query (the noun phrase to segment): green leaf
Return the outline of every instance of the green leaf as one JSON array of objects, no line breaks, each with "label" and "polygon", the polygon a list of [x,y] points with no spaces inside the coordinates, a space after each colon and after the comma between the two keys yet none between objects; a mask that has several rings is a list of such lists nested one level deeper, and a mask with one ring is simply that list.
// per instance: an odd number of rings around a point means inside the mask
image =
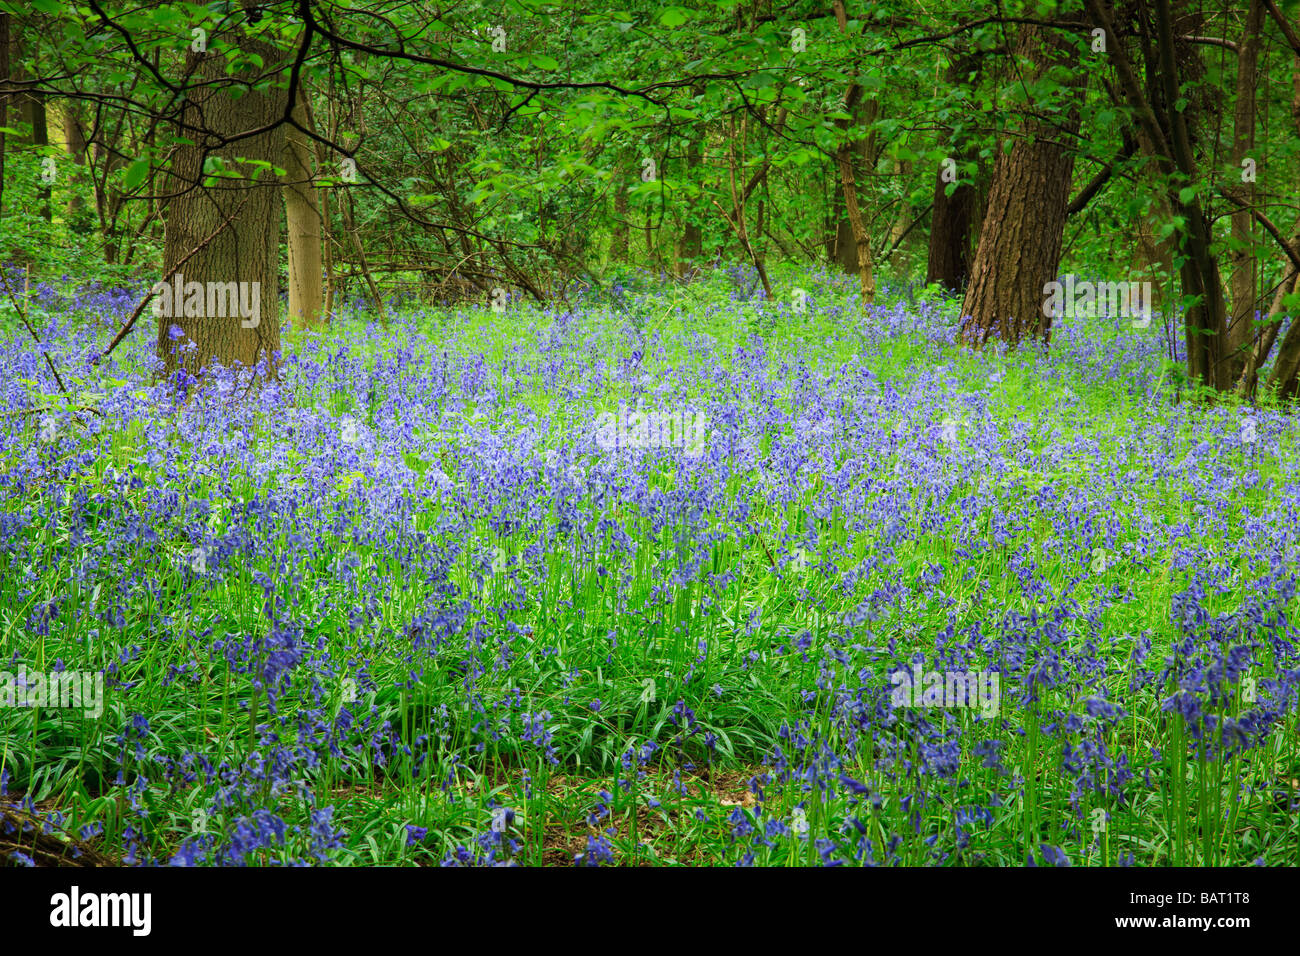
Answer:
[{"label": "green leaf", "polygon": [[689,20],[688,11],[680,7],[669,7],[660,15],[660,24],[671,28],[683,25]]},{"label": "green leaf", "polygon": [[530,58],[533,65],[538,68],[544,70],[557,70],[559,67],[559,62],[549,55],[539,54],[533,54]]},{"label": "green leaf", "polygon": [[144,182],[147,177],[149,170],[149,164],[147,160],[143,159],[138,159],[127,169],[124,175],[124,189],[131,190],[136,188]]}]

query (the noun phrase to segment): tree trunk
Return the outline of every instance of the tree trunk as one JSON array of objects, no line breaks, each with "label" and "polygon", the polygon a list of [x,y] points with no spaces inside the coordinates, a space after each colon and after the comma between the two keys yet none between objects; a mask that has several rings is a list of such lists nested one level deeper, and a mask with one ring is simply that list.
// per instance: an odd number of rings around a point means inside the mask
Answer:
[{"label": "tree trunk", "polygon": [[614,195],[614,214],[615,220],[611,244],[611,260],[620,263],[627,261],[629,254],[629,233],[627,184],[624,180],[624,170],[620,167],[616,176]]},{"label": "tree trunk", "polygon": [[[27,141],[41,156],[48,143],[47,114],[43,94],[27,91],[13,95],[20,121],[29,127]],[[9,71],[15,81],[27,80],[27,76],[21,64],[21,44],[19,38],[11,34],[9,56]],[[48,222],[52,221],[51,190],[49,184],[38,187],[40,215]]]},{"label": "tree trunk", "polygon": [[[1240,389],[1253,395],[1258,368],[1265,362],[1277,336],[1285,306],[1284,296],[1300,287],[1300,272],[1288,257],[1284,262],[1284,278],[1277,292],[1270,314],[1270,321],[1247,369]],[[1279,348],[1278,354],[1267,381],[1267,388],[1283,397],[1296,398],[1300,393],[1300,321],[1296,321],[1292,309],[1292,322]],[[1293,60],[1293,83],[1292,116],[1296,129],[1300,132],[1300,53]],[[1300,256],[1300,219],[1288,240],[1293,253]]]},{"label": "tree trunk", "polygon": [[[700,261],[703,257],[703,235],[701,222],[703,205],[695,195],[686,205],[686,220],[683,231],[679,267],[680,275],[687,275],[699,268]],[[703,163],[703,129],[693,125],[688,138],[686,153],[686,181],[696,189],[703,190],[703,184],[699,182]]]},{"label": "tree trunk", "polygon": [[[962,309],[966,321],[962,340],[979,349],[992,336],[1014,347],[1027,338],[1049,343],[1052,319],[1044,315],[1045,285],[1057,279],[1075,153],[1060,141],[1078,131],[1079,113],[1073,105],[1062,129],[1053,128],[1027,108],[1020,135],[1010,149],[1003,148],[996,159],[982,229]],[[1054,64],[1068,65],[1071,54],[1045,28],[1026,25],[1018,43],[1017,57],[1030,57],[1039,77]]]},{"label": "tree trunk", "polygon": [[92,154],[95,171],[95,194],[96,210],[104,246],[105,263],[111,265],[118,261],[121,236],[118,221],[123,202],[123,195],[113,184],[113,174],[124,164],[119,152],[109,148],[107,130],[101,126],[92,136]]},{"label": "tree trunk", "polygon": [[[770,301],[775,297],[762,255],[750,238],[747,225],[746,200],[766,172],[766,162],[756,172],[748,187],[737,190],[737,151],[740,155],[740,163],[743,164],[746,147],[747,116],[742,118],[738,149],[734,115],[731,119],[731,132],[728,142],[728,164],[729,188],[732,208],[730,213],[719,207],[737,235],[743,250],[755,267],[760,279],[766,299]],[[784,121],[784,109],[777,123],[778,130]]]},{"label": "tree trunk", "polygon": [[[1253,399],[1257,388],[1259,368],[1266,361],[1276,341],[1285,312],[1286,298],[1295,292],[1300,275],[1300,270],[1289,264],[1281,282],[1277,288],[1259,340],[1251,351],[1237,387],[1237,394],[1244,399]],[[1300,368],[1300,340],[1293,339],[1290,333],[1297,326],[1293,325],[1283,345],[1271,377],[1271,383],[1280,388],[1285,387],[1286,381],[1295,377],[1296,370]],[[1289,241],[1293,251],[1300,253],[1300,229],[1296,229]]]},{"label": "tree trunk", "polygon": [[[3,130],[7,127],[8,110],[10,94],[0,89],[0,219],[4,216],[3,196],[5,181],[5,165],[6,135]],[[10,80],[10,14],[0,12],[0,88]],[[6,256],[7,251],[0,247],[0,257]]]},{"label": "tree trunk", "polygon": [[959,184],[950,197],[947,192],[948,183],[943,180],[943,169],[936,173],[926,280],[927,284],[937,283],[953,294],[962,294],[969,278],[971,259],[972,216],[974,211],[975,189],[973,185]]},{"label": "tree trunk", "polygon": [[[867,306],[874,303],[875,283],[868,238],[858,203],[856,180],[853,164],[854,143],[846,139],[837,152],[837,162],[846,215],[852,232],[855,255],[855,267],[859,277],[862,305]],[[846,111],[853,116],[863,96],[862,87],[855,82],[850,84],[846,99]],[[833,9],[840,31],[848,35],[847,13],[844,0],[834,0]],[[879,113],[879,100],[873,99],[867,103],[867,122],[869,126],[875,123]],[[874,133],[868,136],[867,153],[868,163],[873,167],[875,162]],[[843,123],[841,128],[846,128],[848,123]]]},{"label": "tree trunk", "polygon": [[[1248,208],[1235,210],[1231,218],[1230,280],[1232,292],[1232,316],[1228,328],[1227,373],[1235,382],[1243,371],[1255,333],[1257,270],[1256,251],[1253,247],[1253,220]],[[1265,13],[1263,0],[1251,0],[1239,46],[1234,121],[1233,163],[1240,176],[1243,159],[1248,158],[1255,145],[1255,93],[1261,32]],[[1254,182],[1241,182],[1236,188],[1241,199],[1250,206],[1255,202]]]},{"label": "tree trunk", "polygon": [[[1179,275],[1184,301],[1190,302],[1183,315],[1188,379],[1222,391],[1236,384],[1229,376],[1226,305],[1210,221],[1198,196],[1183,194],[1184,185],[1201,181],[1192,146],[1191,130],[1180,95],[1187,79],[1181,74],[1177,56],[1183,31],[1175,26],[1169,0],[1156,0],[1153,6],[1153,31],[1142,30],[1148,94],[1144,93],[1135,69],[1101,0],[1084,0],[1092,21],[1105,30],[1108,52],[1120,81],[1124,103],[1148,138],[1172,212],[1181,224],[1178,234],[1180,258]],[[1198,68],[1193,57],[1190,69]]]},{"label": "tree trunk", "polygon": [[[23,121],[31,126],[29,142],[38,151],[38,155],[44,156],[44,149],[48,144],[48,133],[47,112],[43,96],[35,93],[24,94],[22,101]],[[52,194],[50,185],[46,184],[41,186],[38,192],[40,199],[40,213],[47,222],[52,222]]]},{"label": "tree trunk", "polygon": [[369,265],[359,234],[359,229],[356,223],[354,202],[350,191],[346,191],[341,201],[345,229],[348,233],[357,257],[358,266],[369,291],[376,311],[382,324],[387,324],[388,320],[385,303]]},{"label": "tree trunk", "polygon": [[[829,231],[827,250],[828,261],[848,274],[858,274],[857,250],[854,230],[847,213],[843,182],[837,152],[832,171],[834,186],[832,209],[833,231]],[[855,168],[869,168],[873,165],[868,156],[868,141],[862,140],[853,142],[851,155]],[[848,124],[842,121],[838,125],[844,129]]]},{"label": "tree trunk", "polygon": [[74,168],[70,176],[70,188],[66,211],[70,225],[75,231],[83,233],[87,231],[84,215],[86,203],[84,197],[88,145],[80,117],[80,104],[74,100],[62,103],[62,115],[66,150]]},{"label": "tree trunk", "polygon": [[[318,190],[321,206],[321,216],[323,248],[324,294],[323,314],[326,322],[331,321],[334,314],[337,296],[334,252],[336,241],[331,215],[331,195],[336,191],[335,187]],[[337,142],[338,128],[337,113],[333,106],[334,84],[331,78],[327,111],[327,139],[332,143]],[[327,168],[329,157],[324,143],[316,141],[315,145],[317,168],[323,170]],[[310,99],[304,100],[307,112],[307,120],[311,129],[318,129],[313,116]]]},{"label": "tree trunk", "polygon": [[[957,184],[950,196],[942,167],[936,173],[929,242],[926,282],[939,284],[951,293],[962,294],[969,277],[973,239],[972,229],[976,200],[975,184]],[[949,86],[967,85],[970,74],[978,67],[980,60],[977,54],[968,54],[953,61],[948,70],[945,80]],[[949,129],[950,158],[960,166],[974,158],[969,148],[968,137],[962,135],[955,129]]]},{"label": "tree trunk", "polygon": [[[159,314],[160,300],[153,302],[158,319],[158,350],[168,377],[182,368],[195,376],[212,361],[252,367],[265,360],[272,375],[280,345],[278,280],[279,190],[264,168],[235,162],[239,158],[273,164],[283,160],[283,129],[226,144],[220,140],[272,123],[285,114],[285,91],[272,85],[262,92],[246,87],[238,100],[230,96],[231,85],[256,83],[258,74],[243,73],[227,78],[224,55],[186,52],[186,73],[202,84],[191,89],[182,108],[182,135],[195,143],[178,147],[167,180],[171,194],[165,227],[164,279],[174,286],[178,264],[195,249],[200,249],[179,270],[186,287],[185,308],[171,308],[172,315]],[[282,59],[279,50],[240,32],[233,38],[243,52],[258,54],[269,71]],[[222,176],[205,185],[203,163],[206,154],[221,160],[225,170],[237,178]],[[230,314],[227,283],[239,283],[237,294],[249,305]],[[196,347],[183,351],[168,333],[175,325]]]},{"label": "tree trunk", "polygon": [[[307,137],[294,127],[285,127],[285,176],[283,192],[287,225],[289,272],[289,314],[296,327],[303,329],[320,325],[323,318],[323,301],[321,235],[322,220],[313,178],[311,154]],[[309,129],[305,89],[300,86],[292,117],[299,123]]]}]

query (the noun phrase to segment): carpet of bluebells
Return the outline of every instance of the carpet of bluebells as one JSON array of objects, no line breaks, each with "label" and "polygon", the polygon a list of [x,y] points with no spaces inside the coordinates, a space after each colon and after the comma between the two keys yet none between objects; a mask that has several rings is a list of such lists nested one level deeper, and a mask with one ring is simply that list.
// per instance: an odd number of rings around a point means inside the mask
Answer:
[{"label": "carpet of bluebells", "polygon": [[[1051,349],[976,353],[956,347],[958,304],[914,288],[892,290],[864,311],[841,278],[806,271],[783,279],[808,295],[765,304],[752,275],[733,267],[687,285],[641,277],[546,307],[513,300],[504,310],[391,302],[389,324],[350,304],[325,333],[286,333],[278,381],[227,370],[158,381],[150,327],[93,364],[143,292],[33,283],[25,303],[40,346],[8,310],[0,323],[0,670],[104,672],[103,714],[53,706],[0,708],[0,856],[30,865],[38,835],[133,865],[1283,865],[1300,860],[1300,666],[1295,621],[1300,550],[1300,426],[1288,410],[1198,401],[1181,386],[1170,329],[1103,317],[1058,320]],[[700,455],[673,444],[602,447],[595,421],[619,409],[702,414],[709,425]],[[999,675],[997,710],[899,704],[889,674],[914,668]]]}]

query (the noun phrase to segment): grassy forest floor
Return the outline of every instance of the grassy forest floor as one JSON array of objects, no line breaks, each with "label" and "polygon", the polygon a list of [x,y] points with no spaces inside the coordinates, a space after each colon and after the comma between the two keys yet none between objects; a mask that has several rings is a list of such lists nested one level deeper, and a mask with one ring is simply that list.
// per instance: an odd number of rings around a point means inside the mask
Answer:
[{"label": "grassy forest floor", "polygon": [[[129,294],[37,287],[31,313],[73,396],[63,408],[38,347],[20,330],[0,337],[6,416],[0,420],[0,661],[14,706],[0,707],[0,855],[18,863],[89,863],[536,864],[1225,865],[1294,863],[1300,851],[1300,664],[1294,619],[1300,552],[1300,427],[1291,413],[1194,400],[1180,390],[1160,317],[1145,330],[1109,317],[1060,319],[1049,352],[974,353],[956,346],[958,304],[913,288],[863,312],[841,279],[805,273],[781,277],[808,294],[764,306],[743,269],[687,285],[643,281],[547,308],[514,301],[504,310],[399,305],[388,326],[347,307],[325,333],[288,334],[281,378],[255,391],[229,373],[210,375],[183,399],[149,381],[151,332],[138,332],[101,368],[85,363],[132,308]],[[104,674],[101,707],[22,706],[53,673]],[[899,696],[895,673],[983,680],[977,706]],[[639,442],[601,429],[621,408],[679,418]]]}]

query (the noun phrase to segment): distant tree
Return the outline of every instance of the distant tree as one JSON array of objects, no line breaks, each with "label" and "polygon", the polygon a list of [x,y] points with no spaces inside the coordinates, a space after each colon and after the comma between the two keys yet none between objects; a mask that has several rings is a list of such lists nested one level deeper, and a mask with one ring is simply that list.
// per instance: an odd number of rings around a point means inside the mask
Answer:
[{"label": "distant tree", "polygon": [[[948,127],[949,154],[936,172],[929,239],[926,284],[937,283],[955,295],[964,292],[969,275],[974,243],[973,231],[978,213],[976,184],[953,178],[959,168],[976,160],[973,138],[968,123]],[[972,76],[979,69],[981,58],[978,52],[968,52],[953,59],[944,78],[950,87],[961,89],[970,85]]]}]

